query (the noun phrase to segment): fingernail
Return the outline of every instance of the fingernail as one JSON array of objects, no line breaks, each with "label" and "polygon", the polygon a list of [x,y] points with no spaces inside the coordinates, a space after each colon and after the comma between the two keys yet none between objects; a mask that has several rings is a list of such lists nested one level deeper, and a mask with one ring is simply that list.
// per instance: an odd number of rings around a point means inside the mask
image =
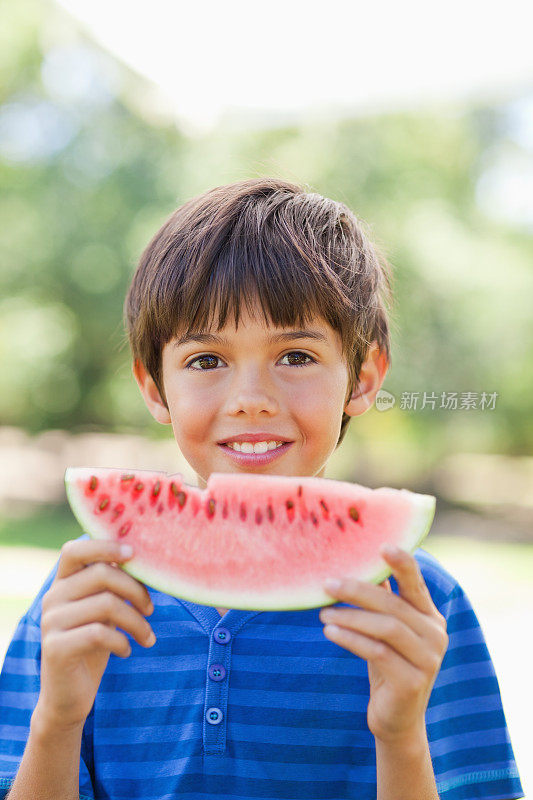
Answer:
[{"label": "fingernail", "polygon": [[127,558],[131,557],[133,554],[133,549],[130,545],[124,544],[120,546],[120,553],[122,557]]},{"label": "fingernail", "polygon": [[341,580],[330,578],[332,579],[327,579],[324,583],[325,588],[329,590],[335,591],[339,589],[341,584]]},{"label": "fingernail", "polygon": [[389,545],[384,545],[382,548],[382,553],[391,557],[395,557],[399,555],[399,551],[397,547]]},{"label": "fingernail", "polygon": [[337,625],[333,624],[329,624],[324,627],[324,632],[327,633],[332,634],[334,635],[338,633],[340,629]]}]

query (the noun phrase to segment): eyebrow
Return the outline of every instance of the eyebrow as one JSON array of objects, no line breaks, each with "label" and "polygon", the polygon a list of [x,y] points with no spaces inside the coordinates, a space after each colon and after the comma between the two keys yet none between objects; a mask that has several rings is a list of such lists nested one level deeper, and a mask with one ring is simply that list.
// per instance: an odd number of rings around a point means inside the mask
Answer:
[{"label": "eyebrow", "polygon": [[[327,342],[327,337],[321,332],[314,330],[297,330],[276,334],[272,334],[267,337],[267,343],[271,344],[298,339],[308,339]],[[193,342],[208,344],[213,343],[224,345],[229,345],[228,340],[215,334],[203,333],[191,333],[180,338],[174,343],[174,347]]]}]

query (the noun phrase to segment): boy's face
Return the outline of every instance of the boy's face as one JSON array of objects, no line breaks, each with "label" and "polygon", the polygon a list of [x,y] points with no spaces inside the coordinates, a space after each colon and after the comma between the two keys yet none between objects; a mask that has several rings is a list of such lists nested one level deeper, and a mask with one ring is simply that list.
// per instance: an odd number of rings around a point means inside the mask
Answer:
[{"label": "boy's face", "polygon": [[[225,341],[191,341],[180,343],[178,337],[165,344],[162,353],[162,377],[168,405],[167,411],[153,380],[139,361],[134,366],[134,374],[150,412],[161,424],[171,424],[177,444],[198,477],[198,485],[204,489],[211,472],[237,472],[323,477],[327,462],[334,450],[338,439],[343,411],[352,416],[363,414],[372,404],[387,372],[386,360],[374,343],[361,370],[359,384],[351,398],[346,401],[349,376],[342,352],[340,335],[322,318],[316,317],[304,330],[318,334],[321,338],[296,337],[270,342],[269,337],[292,331],[296,328],[267,327],[259,316],[254,320],[244,307],[236,330],[233,322],[214,334]],[[253,462],[220,443],[239,435],[260,433],[265,441],[290,442],[268,463]]]}]

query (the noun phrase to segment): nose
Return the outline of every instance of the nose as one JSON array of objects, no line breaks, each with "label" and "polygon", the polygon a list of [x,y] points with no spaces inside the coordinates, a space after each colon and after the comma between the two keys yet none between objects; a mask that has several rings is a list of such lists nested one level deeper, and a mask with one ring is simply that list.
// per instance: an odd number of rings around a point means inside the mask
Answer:
[{"label": "nose", "polygon": [[228,414],[235,415],[243,411],[250,416],[254,416],[264,412],[268,414],[276,414],[277,406],[269,397],[252,394],[238,393],[228,404]]},{"label": "nose", "polygon": [[251,371],[245,376],[237,374],[229,390],[226,406],[226,413],[233,415],[243,412],[251,416],[257,415],[263,412],[270,414],[276,414],[279,409],[279,404],[272,391],[272,387],[265,379],[260,377],[257,371]]}]

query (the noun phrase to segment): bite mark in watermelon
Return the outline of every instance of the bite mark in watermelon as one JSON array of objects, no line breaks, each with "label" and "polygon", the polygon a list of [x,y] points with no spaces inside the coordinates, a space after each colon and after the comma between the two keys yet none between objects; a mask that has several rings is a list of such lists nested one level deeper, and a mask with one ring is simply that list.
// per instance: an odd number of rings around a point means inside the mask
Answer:
[{"label": "bite mark in watermelon", "polygon": [[427,536],[435,513],[435,497],[386,487],[371,489],[358,484],[323,478],[230,473],[211,473],[205,490],[185,484],[181,476],[152,471],[129,471],[112,468],[70,467],[65,472],[66,493],[72,509],[82,528],[93,538],[131,543],[135,555],[120,567],[139,580],[162,592],[206,606],[254,610],[291,610],[312,608],[337,602],[323,589],[327,577],[352,577],[378,584],[389,576],[392,570],[378,552],[385,542],[413,552]]}]

